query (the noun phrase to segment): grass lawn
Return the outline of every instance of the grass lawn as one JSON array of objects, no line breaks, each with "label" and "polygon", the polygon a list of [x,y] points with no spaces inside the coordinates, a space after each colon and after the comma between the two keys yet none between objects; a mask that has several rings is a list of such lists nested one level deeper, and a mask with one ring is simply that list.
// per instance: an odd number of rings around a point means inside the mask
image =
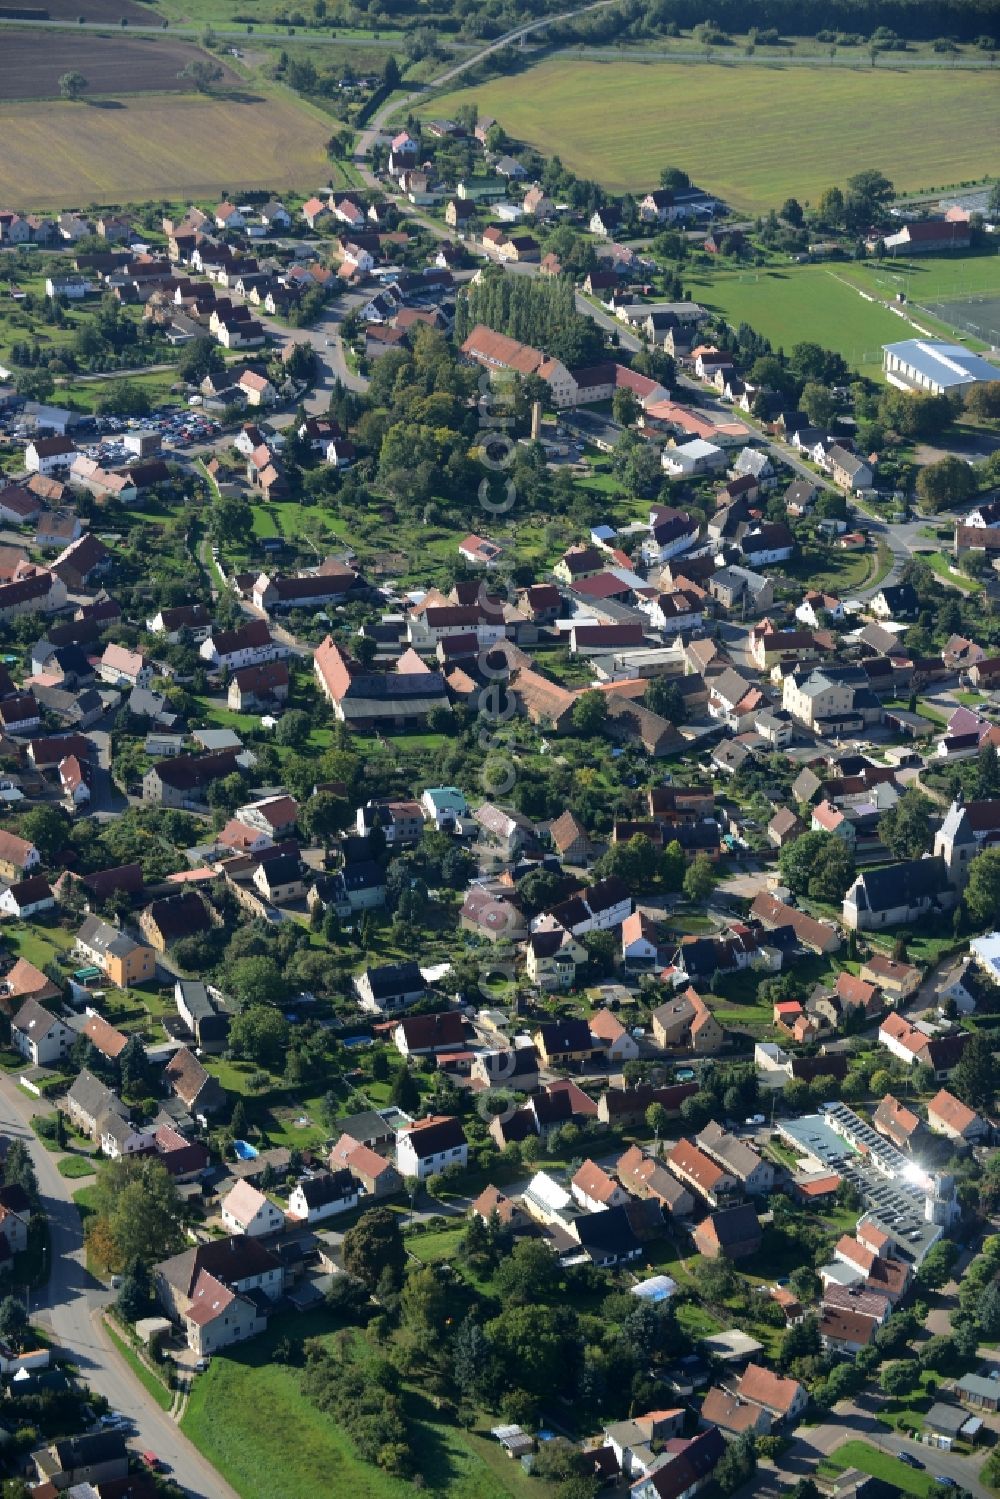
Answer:
[{"label": "grass lawn", "polygon": [[96,1171],[96,1164],[88,1157],[74,1154],[65,1156],[57,1162],[57,1169],[64,1178],[75,1179],[93,1175]]},{"label": "grass lawn", "polygon": [[[323,1311],[306,1318],[274,1319],[267,1333],[244,1346],[215,1355],[208,1371],[197,1378],[181,1428],[239,1493],[253,1499],[329,1499],[332,1473],[336,1475],[335,1489],[359,1499],[409,1499],[413,1487],[358,1459],[349,1434],[316,1409],[301,1393],[301,1373],[297,1368],[269,1361],[279,1338],[331,1337],[340,1324]],[[407,1408],[414,1421],[414,1448],[426,1488],[448,1494],[450,1499],[528,1499],[545,1491],[486,1437],[487,1420],[472,1434],[434,1420],[430,1404],[413,1390],[407,1392]]]},{"label": "grass lawn", "polygon": [[467,1225],[463,1220],[455,1227],[434,1232],[409,1234],[406,1238],[407,1249],[424,1264],[432,1264],[453,1259],[465,1234]]},{"label": "grass lawn", "polygon": [[[266,183],[277,191],[299,185],[310,188],[329,174],[324,148],[330,125],[321,113],[284,94],[265,95],[257,90],[240,98],[154,94],[118,101],[118,108],[104,109],[51,100],[3,105],[0,115],[4,149],[0,165],[0,201],[15,201],[27,207],[24,185],[29,184],[31,208],[59,208],[68,203],[145,201],[153,197],[216,199],[221,181],[233,192]],[[54,136],[60,140],[59,151],[50,149]]]},{"label": "grass lawn", "polygon": [[981,581],[953,571],[947,557],[939,551],[919,554],[928,564],[933,572],[950,586],[965,594],[969,595],[982,592],[983,586]]},{"label": "grass lawn", "polygon": [[874,376],[882,365],[882,344],[905,338],[911,330],[880,304],[865,301],[856,287],[843,278],[839,265],[790,265],[757,270],[691,271],[684,277],[693,297],[714,311],[721,312],[734,326],[745,320],[778,347],[790,348],[805,336],[841,354],[854,367]]},{"label": "grass lawn", "polygon": [[[789,194],[815,203],[826,187],[872,165],[872,142],[878,142],[878,163],[900,191],[975,179],[995,169],[995,151],[989,144],[1000,131],[1000,94],[988,72],[964,75],[959,89],[949,71],[894,72],[889,66],[843,70],[757,66],[726,67],[724,63],[612,62],[604,64],[561,56],[519,74],[428,100],[421,112],[434,117],[454,116],[460,105],[475,102],[481,114],[495,115],[507,132],[561,158],[571,169],[612,189],[648,190],[657,174],[649,164],[670,160],[738,209],[756,211],[779,205]],[[795,151],[788,151],[788,120],[795,118]],[[924,126],[931,117],[942,126],[929,133]],[[829,141],[837,140],[835,164],[831,158]]]},{"label": "grass lawn", "polygon": [[936,256],[921,256],[911,260],[886,259],[882,262],[848,264],[841,268],[844,278],[885,299],[893,299],[897,291],[904,290],[909,300],[921,303],[953,300],[973,295],[1000,291],[1000,256],[993,247],[976,251]]},{"label": "grass lawn", "polygon": [[26,959],[42,971],[50,963],[63,959],[74,942],[73,934],[57,926],[47,927],[35,924],[29,926],[12,923],[4,925],[4,935],[17,957]]},{"label": "grass lawn", "polygon": [[106,1316],[104,1323],[109,1338],[137,1378],[161,1409],[169,1410],[173,1403],[173,1393],[145,1364],[128,1341],[116,1328],[110,1318]]},{"label": "grass lawn", "polygon": [[819,1473],[831,1477],[852,1466],[872,1476],[894,1485],[903,1492],[921,1498],[939,1491],[930,1474],[910,1468],[894,1457],[861,1440],[853,1440],[845,1443],[819,1465]]}]

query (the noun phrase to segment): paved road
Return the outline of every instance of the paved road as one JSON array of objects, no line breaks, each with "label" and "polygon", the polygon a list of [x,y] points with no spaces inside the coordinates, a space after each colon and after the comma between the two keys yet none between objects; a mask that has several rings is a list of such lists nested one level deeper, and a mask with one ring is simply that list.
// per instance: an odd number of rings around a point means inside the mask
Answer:
[{"label": "paved road", "polygon": [[170,1467],[173,1477],[189,1494],[207,1499],[238,1499],[235,1492],[182,1434],[172,1419],[155,1405],[108,1340],[97,1315],[110,1299],[107,1290],[85,1268],[82,1231],[78,1209],[72,1200],[72,1191],[79,1183],[62,1177],[56,1168],[55,1157],[42,1146],[27,1122],[36,1108],[6,1073],[0,1079],[0,1131],[7,1137],[26,1142],[37,1172],[42,1201],[50,1223],[51,1269],[48,1285],[32,1299],[31,1318],[46,1327],[73,1361],[89,1387],[133,1421],[136,1450],[155,1452]]},{"label": "paved road", "polygon": [[778,1461],[763,1468],[753,1487],[753,1494],[768,1496],[785,1493],[801,1478],[814,1475],[816,1463],[846,1442],[860,1438],[893,1456],[904,1450],[918,1459],[928,1476],[945,1475],[978,1499],[990,1499],[990,1491],[977,1480],[984,1454],[969,1458],[935,1449],[891,1431],[877,1422],[877,1414],[882,1402],[878,1395],[863,1394],[856,1400],[841,1402],[821,1425],[798,1428],[789,1449]]}]

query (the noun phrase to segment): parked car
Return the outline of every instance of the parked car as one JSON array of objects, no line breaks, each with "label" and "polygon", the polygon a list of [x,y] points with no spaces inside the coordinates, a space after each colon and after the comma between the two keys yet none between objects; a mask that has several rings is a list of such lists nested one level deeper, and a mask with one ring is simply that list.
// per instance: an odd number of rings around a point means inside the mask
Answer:
[{"label": "parked car", "polygon": [[907,1451],[901,1450],[896,1453],[897,1459],[913,1469],[922,1469],[926,1466],[923,1462]]}]

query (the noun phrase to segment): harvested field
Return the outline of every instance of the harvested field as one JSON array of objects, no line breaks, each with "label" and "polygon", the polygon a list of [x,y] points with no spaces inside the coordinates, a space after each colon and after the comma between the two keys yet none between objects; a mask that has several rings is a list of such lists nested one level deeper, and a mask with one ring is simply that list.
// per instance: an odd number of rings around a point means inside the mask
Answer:
[{"label": "harvested field", "polygon": [[[6,101],[51,98],[59,96],[59,78],[70,70],[79,72],[88,80],[89,88],[85,96],[135,94],[150,91],[192,91],[192,83],[177,76],[191,60],[206,60],[206,54],[195,45],[166,38],[108,37],[86,33],[75,35],[51,31],[34,32],[5,30],[0,55],[0,98]],[[226,67],[221,86],[233,86],[241,80]]]},{"label": "harvested field", "polygon": [[37,0],[33,3],[26,4],[0,3],[0,18],[65,22],[75,24],[82,18],[87,23],[105,23],[119,26],[123,20],[134,25],[157,26],[161,19],[153,7],[135,3],[135,0]]},{"label": "harvested field", "polygon": [[260,97],[241,101],[190,96],[147,95],[110,110],[60,102],[0,106],[0,203],[26,211],[89,204],[140,202],[155,198],[181,199],[216,198],[223,190],[234,193],[253,187],[313,189],[329,177],[329,162],[324,151],[330,122],[290,98]]}]

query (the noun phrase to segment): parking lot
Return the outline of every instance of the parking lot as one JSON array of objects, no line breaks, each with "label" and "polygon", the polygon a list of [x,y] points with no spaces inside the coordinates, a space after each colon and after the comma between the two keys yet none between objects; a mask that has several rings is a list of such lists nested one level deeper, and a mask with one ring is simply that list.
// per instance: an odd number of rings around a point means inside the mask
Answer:
[{"label": "parking lot", "polygon": [[[81,417],[72,426],[69,434],[86,455],[104,464],[124,463],[135,457],[125,448],[124,439],[128,433],[159,433],[164,448],[182,449],[211,440],[221,432],[221,424],[198,408],[158,407],[145,418],[126,418],[107,415]],[[35,426],[26,421],[20,413],[10,412],[0,417],[0,434],[18,440],[25,440],[36,434]]]}]

